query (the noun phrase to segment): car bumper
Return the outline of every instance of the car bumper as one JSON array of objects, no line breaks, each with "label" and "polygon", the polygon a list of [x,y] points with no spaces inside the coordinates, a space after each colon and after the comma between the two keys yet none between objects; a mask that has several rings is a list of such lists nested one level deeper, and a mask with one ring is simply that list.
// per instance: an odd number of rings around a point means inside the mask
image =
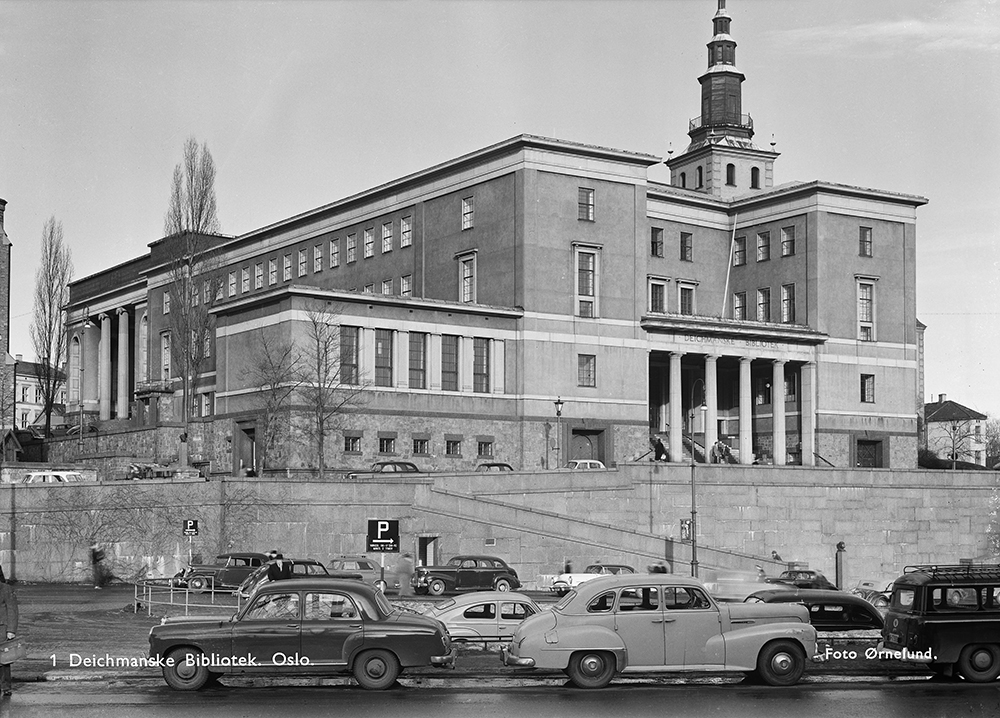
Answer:
[{"label": "car bumper", "polygon": [[431,664],[436,667],[449,668],[454,669],[457,653],[457,649],[453,647],[448,654],[441,656],[432,656],[430,659]]},{"label": "car bumper", "polygon": [[508,646],[501,646],[501,663],[506,666],[519,667],[526,667],[531,668],[535,666],[535,661],[533,658],[513,656]]}]

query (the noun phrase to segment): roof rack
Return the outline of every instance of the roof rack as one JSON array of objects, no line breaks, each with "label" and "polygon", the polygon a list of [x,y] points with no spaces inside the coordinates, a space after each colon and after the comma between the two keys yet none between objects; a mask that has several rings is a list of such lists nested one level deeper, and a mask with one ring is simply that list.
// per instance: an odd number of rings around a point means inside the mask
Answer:
[{"label": "roof rack", "polygon": [[979,565],[965,564],[958,565],[912,565],[904,567],[904,574],[915,573],[924,573],[934,580],[963,579],[977,579],[1000,580],[1000,564],[983,564]]}]

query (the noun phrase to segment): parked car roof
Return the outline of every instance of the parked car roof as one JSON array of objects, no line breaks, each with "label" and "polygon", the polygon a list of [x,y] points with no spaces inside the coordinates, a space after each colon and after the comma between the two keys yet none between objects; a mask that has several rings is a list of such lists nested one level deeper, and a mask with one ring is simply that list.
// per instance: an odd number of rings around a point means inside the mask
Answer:
[{"label": "parked car roof", "polygon": [[501,472],[514,471],[513,467],[509,464],[504,462],[482,462],[476,468],[476,472]]},{"label": "parked car roof", "polygon": [[[765,589],[749,595],[744,602],[785,603],[801,603],[809,609],[811,623],[820,631],[881,630],[884,624],[882,614],[869,602],[862,597],[838,590],[814,589],[779,590]],[[845,615],[844,610],[851,606],[851,611]]]}]

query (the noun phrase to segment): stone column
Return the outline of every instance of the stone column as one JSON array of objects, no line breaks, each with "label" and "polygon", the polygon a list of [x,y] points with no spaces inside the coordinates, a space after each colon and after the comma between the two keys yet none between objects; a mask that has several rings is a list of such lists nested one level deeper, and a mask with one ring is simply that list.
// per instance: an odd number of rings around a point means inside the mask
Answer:
[{"label": "stone column", "polygon": [[99,316],[100,325],[99,374],[99,417],[101,421],[110,419],[111,407],[111,317],[105,313]]},{"label": "stone column", "polygon": [[681,359],[684,353],[672,352],[669,355],[669,420],[668,424],[669,458],[670,462],[681,462],[683,458],[683,420],[681,374]]},{"label": "stone column", "polygon": [[408,331],[394,331],[394,386],[405,389],[409,387],[409,337],[410,335]]},{"label": "stone column", "polygon": [[774,360],[772,364],[772,445],[773,465],[786,465],[786,422],[784,392],[784,372],[785,362],[781,360]]},{"label": "stone column", "polygon": [[816,465],[816,390],[816,364],[812,362],[802,364],[800,371],[800,406],[801,424],[802,466],[812,466]]},{"label": "stone column", "polygon": [[428,339],[427,364],[427,387],[431,390],[440,391],[442,387],[442,334],[433,333],[429,335]]},{"label": "stone column", "polygon": [[490,341],[490,354],[491,392],[495,394],[501,394],[505,393],[505,340],[494,339]]},{"label": "stone column", "polygon": [[740,357],[739,398],[739,448],[741,464],[752,464],[754,460],[752,437],[752,412],[751,357]]},{"label": "stone column", "polygon": [[116,418],[122,419],[129,417],[129,401],[131,397],[129,389],[129,314],[124,308],[117,309],[118,325],[117,377],[117,398],[115,412]]},{"label": "stone column", "polygon": [[706,457],[711,456],[711,449],[718,440],[718,394],[717,371],[717,357],[709,354],[705,359],[705,401],[707,409],[705,415],[705,445]]},{"label": "stone column", "polygon": [[474,337],[462,336],[459,339],[459,355],[458,359],[459,369],[459,391],[465,393],[472,393],[474,382]]},{"label": "stone column", "polygon": [[363,327],[360,330],[358,363],[359,365],[359,379],[362,384],[374,384],[375,354],[375,329]]}]

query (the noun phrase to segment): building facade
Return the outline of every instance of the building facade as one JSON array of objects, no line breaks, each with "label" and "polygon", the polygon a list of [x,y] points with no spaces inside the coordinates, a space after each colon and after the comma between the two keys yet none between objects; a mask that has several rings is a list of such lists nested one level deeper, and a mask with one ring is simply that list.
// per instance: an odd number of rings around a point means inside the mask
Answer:
[{"label": "building facade", "polygon": [[[205,238],[213,260],[202,290],[184,300],[211,306],[211,331],[188,404],[190,414],[232,443],[233,468],[259,467],[267,387],[250,369],[262,346],[281,342],[307,349],[318,311],[334,328],[338,389],[356,390],[359,401],[346,404],[326,439],[325,464],[332,467],[360,467],[377,458],[402,457],[432,469],[462,469],[491,458],[526,468],[555,467],[571,457],[617,462],[646,458],[652,432],[662,436],[671,462],[718,455],[732,462],[877,467],[916,467],[919,364],[915,285],[916,211],[922,197],[820,181],[774,184],[775,150],[756,147],[752,118],[743,112],[729,13],[720,0],[701,83],[701,115],[690,122],[688,148],[665,161],[672,179],[667,185],[648,178],[659,156],[528,135],[516,137],[240,236]],[[182,391],[170,318],[171,264],[182,242],[174,236],[153,242],[147,254],[71,285],[68,402],[100,420],[178,421]],[[280,460],[290,468],[316,466],[310,442],[300,432]],[[308,403],[299,389],[289,396],[285,421],[292,427],[308,424]]]},{"label": "building facade", "polygon": [[988,416],[947,398],[947,394],[939,394],[936,402],[927,403],[924,408],[926,438],[925,447],[941,459],[971,463],[987,467],[987,448],[986,425]]}]

